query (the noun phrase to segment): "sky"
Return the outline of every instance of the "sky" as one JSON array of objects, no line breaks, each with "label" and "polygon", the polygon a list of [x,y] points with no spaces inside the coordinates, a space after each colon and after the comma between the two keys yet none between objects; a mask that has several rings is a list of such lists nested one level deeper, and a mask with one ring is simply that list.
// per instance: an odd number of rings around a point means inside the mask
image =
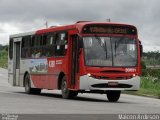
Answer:
[{"label": "sky", "polygon": [[160,0],[0,0],[0,44],[8,44],[9,39],[9,35],[13,34],[18,33],[33,31],[47,27],[45,26],[46,20],[49,26],[64,25],[70,24],[74,23],[78,21],[106,21],[107,19],[111,19],[111,22],[125,23],[130,24],[136,26],[138,30],[139,38],[142,42],[144,51],[160,51],[160,9],[159,4],[160,6]]}]

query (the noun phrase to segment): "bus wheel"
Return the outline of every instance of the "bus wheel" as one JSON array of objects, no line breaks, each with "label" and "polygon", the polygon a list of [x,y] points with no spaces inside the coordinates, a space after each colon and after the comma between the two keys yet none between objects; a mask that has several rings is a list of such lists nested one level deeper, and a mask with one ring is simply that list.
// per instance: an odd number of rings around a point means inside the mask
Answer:
[{"label": "bus wheel", "polygon": [[71,92],[71,96],[74,97],[75,97],[79,94],[78,93],[77,91],[69,91]]},{"label": "bus wheel", "polygon": [[28,94],[40,94],[41,90],[42,89],[35,88],[31,88],[31,86],[30,77],[28,73],[25,78],[25,92]]},{"label": "bus wheel", "polygon": [[110,102],[117,102],[118,101],[120,97],[121,91],[107,91],[106,95],[107,93],[107,97],[109,101]]},{"label": "bus wheel", "polygon": [[78,93],[79,92],[75,91],[68,90],[67,86],[66,77],[63,77],[61,86],[62,98],[67,99],[73,98],[74,97],[78,95]]}]

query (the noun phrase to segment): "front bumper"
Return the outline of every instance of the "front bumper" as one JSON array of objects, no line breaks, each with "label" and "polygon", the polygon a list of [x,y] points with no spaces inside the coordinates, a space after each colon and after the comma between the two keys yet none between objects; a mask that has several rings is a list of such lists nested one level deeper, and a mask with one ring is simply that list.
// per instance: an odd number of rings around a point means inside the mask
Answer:
[{"label": "front bumper", "polygon": [[[83,75],[85,76],[81,76],[80,79],[80,90],[85,90],[89,91],[94,90],[138,90],[140,86],[140,77],[138,76],[132,77],[131,79],[123,80],[110,80],[102,79],[98,79],[91,77],[87,76],[89,75]],[[116,82],[120,85],[122,86],[113,87],[107,86],[108,84],[108,82]],[[106,88],[105,86],[106,84]]]}]

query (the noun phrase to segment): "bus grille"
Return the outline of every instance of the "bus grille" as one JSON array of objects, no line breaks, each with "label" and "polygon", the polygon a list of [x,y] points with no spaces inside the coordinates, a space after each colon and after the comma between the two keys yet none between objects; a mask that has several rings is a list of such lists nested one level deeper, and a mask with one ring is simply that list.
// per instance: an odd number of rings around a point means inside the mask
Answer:
[{"label": "bus grille", "polygon": [[120,77],[112,77],[114,78],[103,76],[98,76],[92,75],[92,77],[97,79],[101,79],[114,80],[125,80],[130,79],[134,76],[130,76]]},{"label": "bus grille", "polygon": [[92,85],[92,87],[99,88],[131,88],[132,86],[133,85],[124,84],[112,85],[112,86],[105,83],[101,83],[103,84],[96,84]]}]

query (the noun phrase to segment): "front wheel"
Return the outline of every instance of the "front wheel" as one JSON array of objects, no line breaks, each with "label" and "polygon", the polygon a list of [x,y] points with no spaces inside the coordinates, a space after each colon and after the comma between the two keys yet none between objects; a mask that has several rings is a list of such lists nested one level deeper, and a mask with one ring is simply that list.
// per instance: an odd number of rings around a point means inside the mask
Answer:
[{"label": "front wheel", "polygon": [[107,91],[107,93],[106,94],[109,101],[110,102],[117,102],[118,101],[120,97],[121,91]]},{"label": "front wheel", "polygon": [[28,73],[25,77],[25,92],[28,94],[40,94],[41,93],[41,89],[35,88],[31,88],[31,83],[29,74]]},{"label": "front wheel", "polygon": [[63,77],[61,86],[62,98],[67,99],[73,98],[74,97],[78,95],[78,93],[79,92],[75,91],[68,90],[66,79],[66,77]]}]

